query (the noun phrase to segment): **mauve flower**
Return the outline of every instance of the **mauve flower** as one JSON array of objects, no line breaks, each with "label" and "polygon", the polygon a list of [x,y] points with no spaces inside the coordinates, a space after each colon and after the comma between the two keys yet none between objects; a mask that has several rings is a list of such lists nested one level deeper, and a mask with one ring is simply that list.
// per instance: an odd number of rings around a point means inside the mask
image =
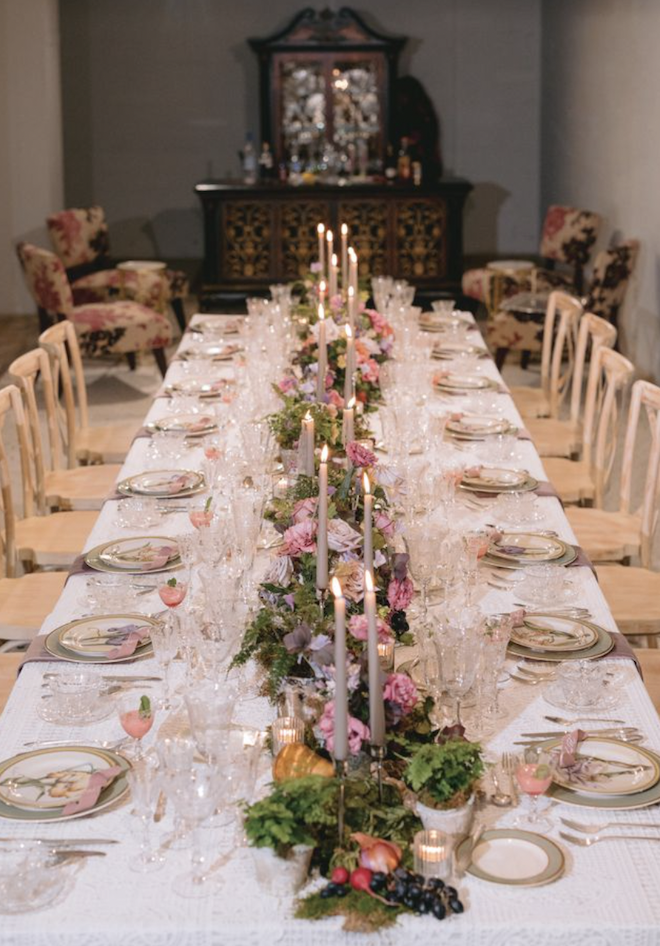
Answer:
[{"label": "mauve flower", "polygon": [[291,527],[284,532],[283,537],[283,543],[279,550],[278,554],[281,556],[287,555],[293,557],[297,557],[307,552],[312,553],[316,552],[316,544],[315,537],[317,529],[317,523],[313,520],[306,520]]},{"label": "mauve flower", "polygon": [[343,299],[340,293],[332,296],[329,301],[330,307],[334,312],[338,312],[342,309],[343,305]]},{"label": "mauve flower", "polygon": [[292,517],[295,524],[297,524],[311,519],[314,517],[318,501],[316,497],[310,497],[296,502],[293,508]]},{"label": "mauve flower", "polygon": [[[368,639],[368,621],[366,615],[353,615],[350,619],[348,625],[348,630],[355,639],[365,641]],[[377,617],[377,629],[378,639],[380,643],[390,643],[393,639],[393,633],[391,628],[381,619]]]},{"label": "mauve flower", "polygon": [[406,715],[413,710],[418,701],[418,691],[413,681],[406,674],[400,673],[392,673],[388,675],[384,688],[383,696],[385,700],[395,704],[401,709],[403,715]]},{"label": "mauve flower", "polygon": [[359,369],[365,381],[375,383],[378,381],[380,369],[378,363],[369,357],[366,361],[359,365]]},{"label": "mauve flower", "polygon": [[278,386],[280,390],[285,394],[295,390],[297,386],[297,382],[295,378],[291,377],[285,377],[278,382]]},{"label": "mauve flower", "polygon": [[371,309],[365,311],[371,322],[373,329],[382,336],[389,336],[393,334],[393,329],[389,322],[378,312],[376,310]]},{"label": "mauve flower", "polygon": [[331,550],[342,553],[355,549],[362,543],[362,535],[341,519],[336,518],[328,521],[328,546]]},{"label": "mauve flower", "polygon": [[331,390],[327,392],[327,400],[328,404],[337,408],[344,408],[344,399],[335,389],[331,389]]},{"label": "mauve flower", "polygon": [[343,595],[347,598],[357,603],[363,599],[364,593],[364,564],[362,560],[356,559],[357,560],[341,561],[337,562],[334,569],[333,576],[339,579],[342,589]]},{"label": "mauve flower", "polygon": [[392,538],[396,531],[396,524],[386,513],[381,510],[377,510],[374,519],[374,526],[384,535],[388,538]]},{"label": "mauve flower", "polygon": [[321,272],[323,267],[320,261],[315,261],[310,264],[310,272],[317,274]]},{"label": "mauve flower", "polygon": [[407,609],[411,602],[414,592],[414,587],[412,582],[408,577],[401,581],[395,578],[389,583],[388,587],[387,596],[389,605],[394,611]]},{"label": "mauve flower", "polygon": [[392,557],[392,570],[394,578],[401,582],[407,577],[408,567],[410,556],[406,553],[395,553]]},{"label": "mauve flower", "polygon": [[293,575],[293,564],[290,556],[285,554],[274,558],[264,578],[264,582],[284,588],[288,586]]},{"label": "mauve flower", "polygon": [[[363,742],[370,740],[370,732],[368,727],[359,720],[349,715],[348,720],[348,736],[349,750],[352,755],[356,755],[360,752]],[[323,712],[318,724],[319,729],[323,735],[326,749],[332,754],[334,750],[334,725],[335,701],[328,701],[325,705]]]},{"label": "mauve flower", "polygon": [[351,441],[346,446],[346,454],[352,465],[356,467],[373,467],[378,462],[375,454],[356,441]]}]

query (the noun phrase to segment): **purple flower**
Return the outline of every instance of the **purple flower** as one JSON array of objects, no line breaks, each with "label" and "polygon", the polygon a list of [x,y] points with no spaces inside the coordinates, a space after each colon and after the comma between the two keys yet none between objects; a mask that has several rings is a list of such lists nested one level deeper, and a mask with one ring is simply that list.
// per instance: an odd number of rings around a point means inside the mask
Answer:
[{"label": "purple flower", "polygon": [[377,461],[375,454],[356,441],[351,441],[346,446],[346,455],[354,467],[372,467],[376,465]]},{"label": "purple flower", "polygon": [[[348,734],[349,750],[352,755],[357,755],[361,750],[363,741],[368,741],[370,737],[369,728],[359,720],[349,715],[348,720]],[[334,725],[335,705],[334,701],[328,701],[325,705],[323,713],[319,721],[318,727],[323,735],[326,749],[332,754],[334,750]]]}]

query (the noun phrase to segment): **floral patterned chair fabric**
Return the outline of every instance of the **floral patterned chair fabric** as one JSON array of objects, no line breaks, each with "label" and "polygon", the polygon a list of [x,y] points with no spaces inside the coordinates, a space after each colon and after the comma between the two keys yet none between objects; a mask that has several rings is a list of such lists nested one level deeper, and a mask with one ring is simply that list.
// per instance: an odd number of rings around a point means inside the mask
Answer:
[{"label": "floral patterned chair fabric", "polygon": [[[125,301],[74,306],[72,293],[63,263],[55,254],[28,243],[20,243],[16,250],[23,270],[28,288],[41,312],[53,319],[67,318],[74,324],[83,353],[88,355],[131,354],[141,350],[159,352],[172,342],[171,325],[166,317],[136,302]],[[160,367],[164,357],[156,356]]]},{"label": "floral patterned chair fabric", "polygon": [[[88,208],[72,208],[49,216],[46,221],[50,237],[55,251],[65,265],[72,287],[74,301],[76,305],[109,301],[118,297],[122,289],[129,298],[153,308],[159,306],[162,296],[170,303],[181,326],[185,327],[183,300],[189,292],[189,283],[184,271],[167,269],[162,273],[124,273],[124,279],[117,269],[113,268],[109,256],[110,250],[108,229],[103,209],[97,205]],[[162,282],[163,277],[166,283],[164,294]]]},{"label": "floral patterned chair fabric", "polygon": [[[535,268],[536,291],[551,291],[556,288],[581,292],[582,272],[588,262],[599,232],[601,217],[593,212],[551,204],[546,214],[543,227],[539,254],[551,265],[546,268]],[[462,280],[462,287],[464,294],[481,302],[487,302],[489,297],[489,281],[493,274],[486,268],[465,271]],[[507,299],[519,292],[531,291],[530,273],[524,271],[517,280],[507,276],[507,283],[503,288],[502,296]],[[570,270],[566,273],[553,269],[556,263],[562,264]]]},{"label": "floral patterned chair fabric", "polygon": [[585,310],[594,313],[616,325],[620,308],[623,302],[638,256],[640,244],[638,240],[629,240],[601,252],[597,255],[586,299]]}]

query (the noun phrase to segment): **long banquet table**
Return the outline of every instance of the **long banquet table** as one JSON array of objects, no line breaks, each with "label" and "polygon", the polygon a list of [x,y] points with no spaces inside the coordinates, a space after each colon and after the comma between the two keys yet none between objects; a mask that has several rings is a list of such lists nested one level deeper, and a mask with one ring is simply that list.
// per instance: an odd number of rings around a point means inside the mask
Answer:
[{"label": "long banquet table", "polygon": [[[181,898],[171,891],[175,876],[188,866],[189,850],[171,851],[161,872],[137,874],[127,868],[139,852],[139,832],[128,802],[106,813],[61,824],[0,823],[2,837],[104,837],[118,840],[105,857],[90,861],[78,872],[65,899],[45,911],[15,916],[1,916],[0,944],[57,944],[63,946],[198,946],[202,944],[331,943],[348,940],[339,917],[312,923],[293,919],[293,900],[277,900],[258,887],[250,850],[243,847],[220,859],[211,896],[195,900]],[[552,885],[531,889],[492,885],[467,876],[462,883],[466,913],[439,925],[433,918],[405,916],[392,928],[378,934],[380,942],[476,944],[492,946],[644,946],[660,942],[660,849],[651,842],[612,841],[586,850],[560,842],[567,861],[565,874]],[[0,721],[0,760],[19,752],[27,741],[65,739],[84,744],[120,736],[117,718],[78,728],[51,725],[38,716],[43,673],[55,667],[49,662],[26,663]],[[506,713],[501,730],[485,743],[490,757],[510,749],[522,731],[548,728],[542,716],[553,711],[538,688],[509,683],[501,698]],[[660,749],[660,721],[631,660],[614,661],[621,683],[616,715],[643,729],[650,747]],[[589,608],[594,620],[610,630],[617,629],[591,569],[581,566],[570,571],[580,586],[579,603]],[[70,578],[58,603],[41,630],[43,634],[85,613],[83,576]],[[639,818],[640,812],[608,813],[556,804],[552,811],[554,826],[551,834],[557,841],[560,815],[595,823],[612,819],[623,827]],[[117,528],[118,503],[106,501],[85,548],[128,532]],[[251,697],[237,704],[235,720],[264,728],[276,712],[264,699]],[[556,530],[563,540],[576,541],[559,502],[551,497],[539,499],[545,516],[542,527]],[[486,613],[513,609],[515,593],[489,588],[479,604]],[[148,439],[136,439],[123,467],[121,477],[144,471]],[[521,464],[539,479],[547,478],[532,442],[519,441]],[[176,535],[192,530],[186,513],[169,516],[160,529],[143,532]],[[157,662],[150,660],[114,666],[113,674],[157,673]],[[476,528],[493,514],[456,509],[466,528]],[[487,808],[482,817],[504,827],[515,817],[511,810]],[[202,466],[202,448],[190,448],[176,466],[192,469]],[[169,411],[165,398],[156,397],[146,419],[152,421]],[[512,400],[506,393],[498,395],[511,422],[522,423]],[[643,810],[643,820],[660,824],[660,812],[655,808]],[[156,830],[163,838],[172,827],[170,812]],[[226,852],[230,840],[217,829],[218,853]],[[180,362],[172,362],[167,380],[175,380],[183,370]],[[146,611],[158,610],[157,595],[144,598]],[[490,360],[482,368],[487,375],[502,380]],[[262,568],[271,552],[259,552],[256,567]]]}]

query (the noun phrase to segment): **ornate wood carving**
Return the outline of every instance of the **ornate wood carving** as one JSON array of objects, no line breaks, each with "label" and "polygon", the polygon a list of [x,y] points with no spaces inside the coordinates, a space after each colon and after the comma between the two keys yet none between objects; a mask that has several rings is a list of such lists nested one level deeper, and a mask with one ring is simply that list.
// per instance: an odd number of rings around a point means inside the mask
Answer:
[{"label": "ornate wood carving", "polygon": [[382,200],[354,200],[339,203],[338,219],[348,225],[351,243],[359,248],[359,265],[362,275],[386,275],[388,271],[388,213],[387,204]]},{"label": "ornate wood carving", "polygon": [[443,201],[424,199],[404,201],[397,201],[395,207],[395,238],[396,242],[395,261],[395,274],[400,277],[415,280],[445,277],[447,267],[447,208]]},{"label": "ornate wood carving", "polygon": [[227,202],[224,212],[223,245],[224,269],[228,279],[247,280],[268,277],[271,270],[271,239],[273,224],[273,207],[266,202],[241,200]]},{"label": "ornate wood carving", "polygon": [[280,270],[283,279],[296,279],[306,274],[309,270],[310,264],[318,258],[318,247],[317,226],[320,220],[329,220],[329,205],[324,202],[301,200],[281,204],[280,226],[282,254]]}]

